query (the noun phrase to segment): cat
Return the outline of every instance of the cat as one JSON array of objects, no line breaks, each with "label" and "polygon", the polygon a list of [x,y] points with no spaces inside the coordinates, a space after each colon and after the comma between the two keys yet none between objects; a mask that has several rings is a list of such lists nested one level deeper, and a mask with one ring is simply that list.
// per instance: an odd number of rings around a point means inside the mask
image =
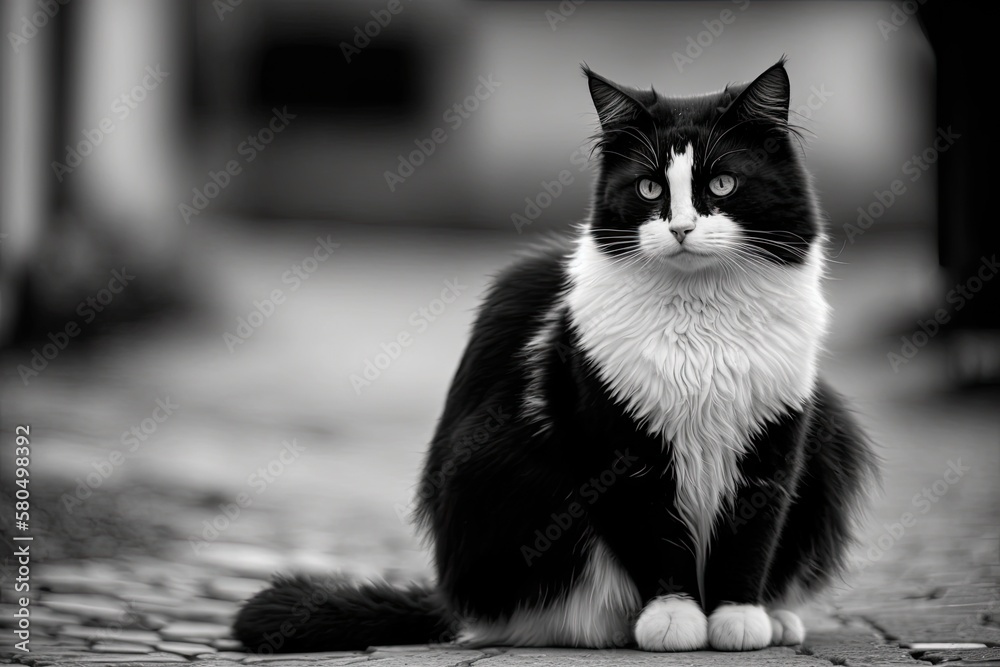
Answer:
[{"label": "cat", "polygon": [[789,82],[783,58],[751,82],[697,97],[672,97],[621,86],[583,67],[600,125],[594,150],[599,164],[589,218],[566,243],[548,243],[521,258],[497,278],[484,299],[431,443],[418,491],[417,518],[433,546],[437,583],[404,587],[285,575],[246,603],[234,624],[235,634],[249,649],[267,652],[363,649],[370,645],[452,641],[468,646],[636,647],[645,651],[744,650],[802,643],[806,629],[788,605],[815,593],[843,571],[855,520],[878,473],[878,458],[845,402],[817,374],[830,312],[821,288],[825,264],[823,222],[800,152],[797,130],[789,121]]}]

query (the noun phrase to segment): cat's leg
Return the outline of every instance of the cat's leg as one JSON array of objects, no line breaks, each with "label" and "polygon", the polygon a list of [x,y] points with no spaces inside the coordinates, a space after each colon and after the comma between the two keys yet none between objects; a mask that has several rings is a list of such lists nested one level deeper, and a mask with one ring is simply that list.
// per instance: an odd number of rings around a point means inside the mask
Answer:
[{"label": "cat's leg", "polygon": [[804,471],[786,519],[782,538],[776,551],[765,593],[774,631],[773,643],[787,645],[801,643],[805,637],[805,630],[799,618],[783,607],[799,605],[843,570],[847,548],[852,543],[853,521],[868,489],[878,478],[878,467],[866,437],[857,424],[853,415],[834,392],[821,383],[817,389],[808,435],[803,444]]},{"label": "cat's leg", "polygon": [[[802,472],[802,442],[809,418],[809,411],[790,414],[767,427],[754,442],[755,452],[746,457],[740,467],[741,479],[732,505],[718,520],[705,574],[706,608],[710,612],[708,625],[709,645],[718,650],[740,651],[761,649],[771,645],[779,632],[765,608],[767,583],[795,489]],[[785,627],[779,618],[781,640],[785,639]],[[785,616],[792,630],[802,627]]]},{"label": "cat's leg", "polygon": [[[757,511],[736,527],[723,523],[717,527],[717,538],[713,544],[705,577],[707,608],[710,612],[708,633],[710,647],[720,650],[739,651],[760,649],[769,646],[777,633],[764,606],[764,587],[770,568],[770,564],[786,511],[787,499],[782,491],[771,484],[750,481],[738,492],[735,507],[752,507]],[[759,505],[762,498],[768,498],[767,503],[758,508],[752,504],[755,497]]]},{"label": "cat's leg", "polygon": [[[635,621],[633,631],[636,643],[641,650],[661,652],[698,650],[708,647],[707,619],[699,601],[695,561],[686,543],[685,529],[667,505],[660,502],[646,502],[642,483],[659,481],[650,474],[650,479],[632,478],[625,480],[602,502],[595,506],[594,515],[598,520],[602,534],[630,575],[643,602],[642,609]],[[661,499],[673,495],[661,487],[655,489]]]},{"label": "cat's leg", "polygon": [[697,583],[694,560],[688,551],[674,544],[665,543],[657,550],[659,568],[646,570],[651,574],[670,573],[658,578],[655,589],[650,590],[648,579],[639,577],[646,602],[634,626],[635,641],[640,649],[648,651],[690,651],[708,648],[708,621],[697,595]]}]

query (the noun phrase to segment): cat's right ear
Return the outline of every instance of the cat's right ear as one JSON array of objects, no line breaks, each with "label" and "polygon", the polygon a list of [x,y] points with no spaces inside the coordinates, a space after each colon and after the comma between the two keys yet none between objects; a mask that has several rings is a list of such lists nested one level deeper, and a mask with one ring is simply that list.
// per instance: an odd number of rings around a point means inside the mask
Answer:
[{"label": "cat's right ear", "polygon": [[787,129],[790,100],[790,85],[785,66],[786,59],[783,55],[780,60],[751,82],[744,89],[731,104],[724,113],[734,121],[755,121]]},{"label": "cat's right ear", "polygon": [[590,93],[597,112],[602,129],[606,131],[614,127],[632,123],[638,118],[647,114],[646,109],[631,95],[616,84],[597,74],[585,64],[582,65],[583,73],[587,77]]}]

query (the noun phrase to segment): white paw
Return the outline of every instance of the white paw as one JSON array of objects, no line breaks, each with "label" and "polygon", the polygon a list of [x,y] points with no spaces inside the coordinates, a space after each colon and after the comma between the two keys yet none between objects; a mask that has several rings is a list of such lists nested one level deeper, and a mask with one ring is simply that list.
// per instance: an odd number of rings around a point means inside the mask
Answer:
[{"label": "white paw", "polygon": [[646,651],[692,651],[707,647],[707,620],[700,606],[689,598],[677,596],[664,596],[653,599],[643,610],[635,624],[634,633],[639,648]]},{"label": "white paw", "polygon": [[708,620],[709,643],[713,649],[725,651],[741,651],[761,649],[770,645],[772,637],[772,627],[771,620],[762,606],[742,604],[722,604],[712,613]]},{"label": "white paw", "polygon": [[805,638],[805,629],[803,623],[795,613],[788,610],[771,610],[769,614],[772,628],[772,645],[783,646],[801,644]]}]

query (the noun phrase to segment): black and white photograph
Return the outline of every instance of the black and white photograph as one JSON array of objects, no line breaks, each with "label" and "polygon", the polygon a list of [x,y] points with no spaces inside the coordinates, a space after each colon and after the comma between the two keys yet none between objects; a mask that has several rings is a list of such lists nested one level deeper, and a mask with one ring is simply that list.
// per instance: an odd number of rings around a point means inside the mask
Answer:
[{"label": "black and white photograph", "polygon": [[487,667],[648,665],[760,667],[1000,665],[1000,238],[995,206],[994,17],[981,5],[930,0],[0,0],[0,663],[33,667],[195,665]]}]

